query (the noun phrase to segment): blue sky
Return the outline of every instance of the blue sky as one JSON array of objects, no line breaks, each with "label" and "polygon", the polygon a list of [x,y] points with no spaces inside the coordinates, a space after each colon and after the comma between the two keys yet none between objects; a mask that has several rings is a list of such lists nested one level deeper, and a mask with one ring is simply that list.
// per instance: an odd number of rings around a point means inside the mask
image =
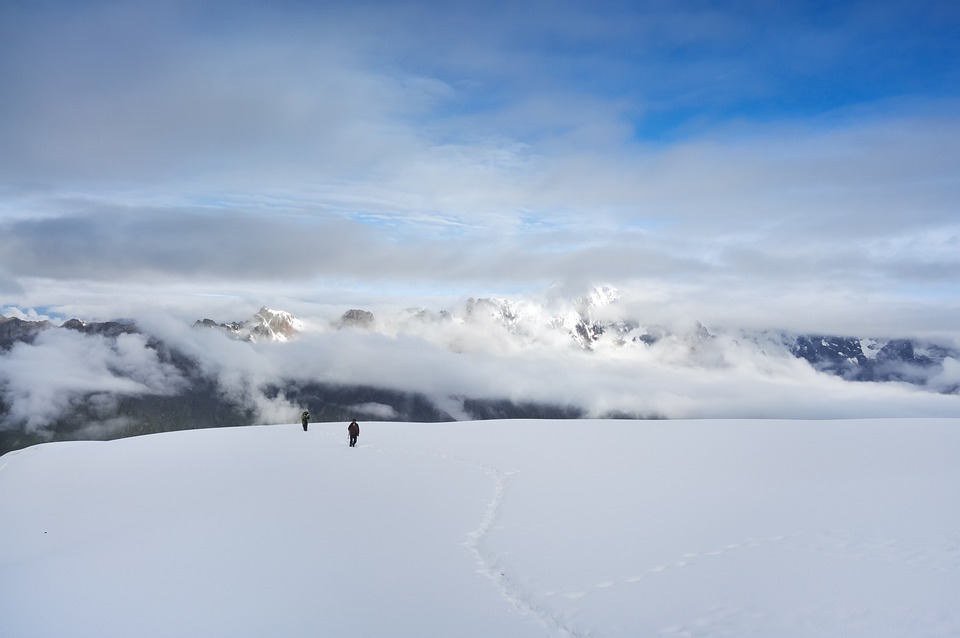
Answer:
[{"label": "blue sky", "polygon": [[42,307],[89,316],[130,315],[159,302],[191,314],[215,295],[242,299],[251,306],[489,294],[520,294],[557,286],[615,285],[645,314],[722,324],[879,334],[956,334],[960,300],[960,9],[947,2],[140,2],[3,3],[0,21],[0,306]]}]

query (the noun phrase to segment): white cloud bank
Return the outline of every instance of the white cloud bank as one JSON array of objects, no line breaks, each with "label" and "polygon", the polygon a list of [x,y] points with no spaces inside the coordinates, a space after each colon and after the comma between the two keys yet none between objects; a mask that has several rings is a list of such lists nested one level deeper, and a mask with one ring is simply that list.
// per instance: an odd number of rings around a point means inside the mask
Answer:
[{"label": "white cloud bank", "polygon": [[[947,357],[942,366],[901,370],[913,383],[855,383],[817,370],[790,353],[781,336],[722,331],[708,339],[699,338],[694,325],[668,332],[652,345],[631,340],[649,330],[659,335],[661,328],[640,326],[619,346],[614,335],[606,335],[587,352],[569,336],[574,324],[556,325],[564,316],[535,315],[544,307],[517,303],[512,307],[519,319],[508,327],[486,315],[486,307],[447,318],[421,319],[412,311],[379,315],[372,330],[334,328],[333,316],[307,318],[305,332],[292,342],[240,342],[215,329],[198,329],[178,319],[157,315],[141,320],[141,329],[198,362],[203,377],[216,380],[216,391],[232,403],[250,407],[263,422],[294,422],[302,407],[270,389],[289,382],[371,387],[422,395],[456,419],[469,418],[464,399],[499,400],[574,408],[591,417],[626,414],[660,418],[848,418],[956,416],[960,411],[956,360]],[[175,394],[188,383],[172,365],[161,361],[142,335],[122,335],[115,341],[53,328],[41,334],[33,345],[18,344],[0,358],[0,396],[9,408],[5,426],[44,432],[49,423],[70,414],[71,406],[85,396],[102,397],[105,415],[112,401],[130,395]],[[396,406],[369,403],[352,406],[364,418],[396,419]]]},{"label": "white cloud bank", "polygon": [[146,337],[138,334],[121,334],[114,340],[95,335],[86,335],[70,330],[50,329],[39,334],[33,344],[17,343],[8,352],[0,354],[0,395],[8,408],[2,425],[24,427],[29,431],[42,430],[51,422],[69,415],[74,404],[84,398],[91,398],[92,403],[108,414],[121,397],[149,394],[176,394],[183,386],[184,381],[175,367],[158,359],[156,351],[148,346]]}]

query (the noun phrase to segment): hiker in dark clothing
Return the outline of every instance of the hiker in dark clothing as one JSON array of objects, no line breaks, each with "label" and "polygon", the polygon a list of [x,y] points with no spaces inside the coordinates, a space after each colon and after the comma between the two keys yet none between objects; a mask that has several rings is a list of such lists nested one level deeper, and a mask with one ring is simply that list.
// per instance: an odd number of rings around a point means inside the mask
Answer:
[{"label": "hiker in dark clothing", "polygon": [[355,447],[360,431],[359,425],[355,419],[348,425],[349,443],[349,447]]},{"label": "hiker in dark clothing", "polygon": [[308,410],[304,410],[301,414],[301,420],[304,432],[308,431],[308,423],[310,419],[310,414]]}]

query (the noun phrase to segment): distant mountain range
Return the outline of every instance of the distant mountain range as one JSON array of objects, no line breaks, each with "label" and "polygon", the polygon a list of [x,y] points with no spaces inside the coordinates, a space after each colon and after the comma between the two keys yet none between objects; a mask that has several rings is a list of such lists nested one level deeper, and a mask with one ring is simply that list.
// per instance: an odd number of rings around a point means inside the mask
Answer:
[{"label": "distant mountain range", "polygon": [[[732,343],[744,342],[807,362],[813,369],[853,382],[908,383],[928,391],[960,394],[957,383],[928,388],[924,382],[938,374],[948,359],[960,362],[960,352],[948,346],[911,339],[880,339],[848,336],[777,333],[717,335],[698,322],[683,333],[616,315],[618,295],[613,288],[598,288],[574,300],[555,299],[547,302],[491,298],[470,298],[459,309],[436,311],[416,307],[380,317],[365,309],[351,309],[324,325],[308,324],[285,311],[263,307],[249,319],[228,322],[200,319],[193,324],[193,329],[219,331],[234,341],[256,343],[296,342],[312,330],[381,332],[394,335],[407,332],[429,339],[455,352],[461,346],[457,340],[444,341],[445,330],[454,326],[459,333],[475,331],[527,347],[576,349],[593,358],[628,349],[653,349],[669,343],[695,356],[708,350],[721,337]],[[60,325],[0,316],[0,357],[7,357],[18,346],[29,348],[43,334],[67,331],[101,340],[115,351],[122,336],[137,335],[157,365],[174,370],[182,381],[171,388],[150,386],[150,379],[135,379],[149,390],[110,395],[109,391],[81,391],[69,401],[69,414],[55,416],[48,422],[28,427],[22,414],[12,409],[18,398],[11,390],[0,394],[0,452],[53,438],[100,438],[198,427],[254,423],[265,419],[253,401],[223,392],[201,353],[146,333],[136,323],[125,321],[86,323],[74,318]],[[252,391],[272,400],[281,397],[294,405],[310,405],[316,421],[350,419],[359,406],[376,406],[370,411],[381,420],[424,421],[457,420],[433,396],[387,387],[313,381],[292,376],[272,379]],[[466,387],[458,400],[468,418],[575,418],[585,416],[585,411],[570,405],[552,405],[509,398],[472,397]],[[110,374],[123,378],[129,368],[119,365]],[[656,414],[610,414],[606,416],[652,417]],[[90,424],[111,424],[105,428],[92,428]]]},{"label": "distant mountain range", "polygon": [[[694,345],[708,342],[716,336],[698,321],[687,331],[679,335],[664,327],[629,319],[603,319],[601,310],[618,303],[619,297],[613,288],[599,288],[567,305],[556,304],[552,307],[537,302],[497,298],[470,298],[458,312],[413,308],[384,319],[389,326],[408,326],[412,323],[430,324],[459,323],[495,324],[521,341],[549,331],[560,334],[585,351],[592,351],[603,346],[626,347],[649,347],[665,339],[679,339]],[[796,358],[806,361],[817,370],[854,381],[918,383],[948,358],[960,359],[960,350],[939,344],[912,339],[889,339],[813,334],[767,333],[737,334],[740,339],[779,343]],[[249,341],[293,341],[300,335],[304,324],[289,313],[264,307],[249,320],[220,324],[209,319],[198,320],[194,326],[220,329],[238,339]],[[354,328],[376,331],[381,327],[373,312],[351,308],[331,325],[335,328]],[[940,391],[957,394],[960,387],[952,386]]]}]

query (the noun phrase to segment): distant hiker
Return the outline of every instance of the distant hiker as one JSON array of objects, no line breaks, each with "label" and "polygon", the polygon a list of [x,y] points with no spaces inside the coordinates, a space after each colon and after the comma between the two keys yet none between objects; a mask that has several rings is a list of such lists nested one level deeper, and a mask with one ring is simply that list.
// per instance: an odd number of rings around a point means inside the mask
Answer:
[{"label": "distant hiker", "polygon": [[355,447],[360,431],[359,425],[355,419],[348,425],[349,443],[349,447]]},{"label": "distant hiker", "polygon": [[308,431],[308,423],[310,419],[310,414],[308,410],[304,410],[301,414],[301,420],[304,432]]}]

